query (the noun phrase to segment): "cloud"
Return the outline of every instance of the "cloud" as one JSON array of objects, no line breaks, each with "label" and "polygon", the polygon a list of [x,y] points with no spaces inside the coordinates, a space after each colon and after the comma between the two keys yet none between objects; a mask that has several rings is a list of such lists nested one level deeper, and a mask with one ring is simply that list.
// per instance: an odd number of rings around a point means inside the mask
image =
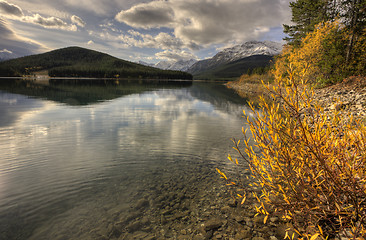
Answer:
[{"label": "cloud", "polygon": [[165,50],[165,51],[157,53],[155,55],[157,58],[167,60],[176,60],[174,61],[184,60],[197,59],[197,56],[196,56],[190,52],[186,51],[169,50]]},{"label": "cloud", "polygon": [[3,14],[13,16],[19,17],[23,16],[23,12],[22,10],[19,6],[9,3],[6,1],[0,1],[0,12]]},{"label": "cloud", "polygon": [[[149,34],[144,34],[134,30],[130,30],[126,33],[118,35],[112,34],[107,31],[101,32],[98,36],[104,40],[115,41],[121,42],[127,46],[133,47],[144,48],[167,49],[180,49],[189,47],[185,43],[171,34],[165,32],[161,32],[155,35]],[[89,34],[95,35],[97,34],[93,32],[89,32]]]},{"label": "cloud", "polygon": [[50,49],[39,43],[30,39],[19,36],[9,27],[6,21],[0,18],[0,48],[3,53],[8,53],[9,56],[13,58],[28,55],[44,52]]},{"label": "cloud", "polygon": [[141,47],[159,48],[164,49],[172,49],[170,48],[177,49],[181,48],[185,45],[184,44],[180,39],[176,38],[170,34],[164,32],[160,32],[159,34],[155,36],[148,35],[142,35],[143,37],[143,43],[142,41]]},{"label": "cloud", "polygon": [[77,31],[77,26],[72,24],[70,25],[62,20],[62,19],[54,17],[49,17],[47,18],[42,16],[38,14],[34,14],[33,16],[24,16],[22,19],[22,21],[39,25],[44,27],[45,28],[59,29],[69,31]]},{"label": "cloud", "polygon": [[12,54],[13,52],[4,48],[5,49],[0,50],[0,53],[3,53]]},{"label": "cloud", "polygon": [[86,23],[79,17],[75,15],[74,14],[71,18],[71,22],[79,26],[80,27],[85,27]]},{"label": "cloud", "polygon": [[123,22],[133,27],[148,29],[151,28],[157,28],[170,25],[170,23],[174,22],[174,11],[169,4],[163,4],[159,1],[152,1],[154,2],[138,4],[127,10],[119,12],[116,16],[115,19],[120,22]]},{"label": "cloud", "polygon": [[204,0],[200,1],[192,0],[167,0],[165,1],[156,1],[136,5],[129,9],[119,12],[115,18],[119,21],[136,28],[146,29],[167,27],[173,29],[176,38],[180,39],[186,45],[193,43],[197,45],[205,45],[225,43],[229,41],[241,42],[249,40],[258,39],[273,28],[281,26],[283,22],[290,18],[289,4],[289,0]]},{"label": "cloud", "polygon": [[7,2],[2,0],[0,0],[0,12],[4,14],[4,17],[17,20],[24,22],[35,24],[48,28],[59,29],[69,31],[77,31],[77,25],[81,27],[85,27],[85,22],[79,17],[74,15],[70,18],[73,24],[69,24],[59,18],[55,17],[44,17],[37,13],[32,15],[27,15],[29,16],[24,15],[23,10],[18,6]]}]

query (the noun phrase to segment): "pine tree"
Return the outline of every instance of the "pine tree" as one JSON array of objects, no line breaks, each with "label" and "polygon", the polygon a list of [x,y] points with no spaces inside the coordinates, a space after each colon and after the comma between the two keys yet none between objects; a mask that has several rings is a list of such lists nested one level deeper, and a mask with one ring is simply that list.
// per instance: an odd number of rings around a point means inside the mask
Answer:
[{"label": "pine tree", "polygon": [[344,23],[350,32],[346,55],[346,62],[349,63],[352,57],[354,45],[355,43],[365,30],[366,26],[366,0],[341,0],[340,3],[340,7],[342,10],[340,15]]},{"label": "pine tree", "polygon": [[291,44],[298,45],[301,39],[306,36],[306,34],[313,31],[315,26],[319,23],[331,20],[334,16],[334,9],[332,6],[335,1],[325,0],[298,0],[294,2],[290,2],[290,7],[292,11],[292,21],[296,25],[283,25],[284,29],[284,33],[288,34],[290,36],[284,39]]}]

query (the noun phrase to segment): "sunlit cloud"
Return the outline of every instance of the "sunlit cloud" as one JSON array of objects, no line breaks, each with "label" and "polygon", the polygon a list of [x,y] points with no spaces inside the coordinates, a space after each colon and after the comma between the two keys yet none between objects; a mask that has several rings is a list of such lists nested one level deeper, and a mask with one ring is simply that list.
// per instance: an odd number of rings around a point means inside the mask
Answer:
[{"label": "sunlit cloud", "polygon": [[75,15],[74,14],[71,18],[71,22],[75,24],[80,27],[85,27],[86,23],[79,17]]},{"label": "sunlit cloud", "polygon": [[157,58],[165,60],[173,60],[177,61],[182,60],[186,60],[197,59],[197,56],[196,56],[190,52],[186,51],[167,50],[165,50],[165,51],[157,53],[155,55]]},{"label": "sunlit cloud", "polygon": [[53,17],[49,17],[47,18],[42,16],[38,14],[34,14],[33,16],[24,16],[22,19],[22,21],[30,23],[37,24],[46,28],[61,29],[61,30],[72,31],[77,31],[77,26],[72,24],[69,24],[65,22],[59,18]]},{"label": "sunlit cloud", "polygon": [[13,52],[9,50],[5,49],[1,49],[3,50],[0,50],[0,53],[5,53],[12,54]]},{"label": "sunlit cloud", "polygon": [[59,18],[55,17],[46,17],[39,15],[41,14],[36,13],[32,15],[25,15],[20,7],[14,4],[9,3],[5,1],[0,0],[0,9],[1,13],[3,13],[5,17],[12,19],[17,20],[28,23],[36,24],[46,28],[58,29],[62,30],[71,31],[77,31],[77,25],[83,27],[85,26],[85,22],[81,18],[74,15],[71,18],[71,22],[75,24],[70,24]]},{"label": "sunlit cloud", "polygon": [[0,18],[0,48],[3,53],[7,53],[7,57],[19,57],[49,50],[46,46],[36,41],[32,40],[28,38],[22,37],[16,34],[6,21]]},{"label": "sunlit cloud", "polygon": [[122,11],[117,14],[115,18],[119,21],[127,24],[134,27],[147,29],[150,28],[156,28],[168,26],[173,26],[174,18],[174,11],[169,4],[161,4],[161,1],[153,1],[153,2],[136,5],[131,8],[127,10]]},{"label": "sunlit cloud", "polygon": [[278,0],[234,0],[218,1],[206,0],[202,1],[190,0],[169,0],[167,1],[157,1],[136,5],[127,10],[123,10],[116,15],[116,20],[120,21],[133,27],[142,29],[167,27],[174,30],[175,37],[187,44],[192,41],[199,45],[203,45],[219,43],[224,43],[233,39],[239,42],[258,38],[262,34],[268,32],[271,28],[281,26],[284,18],[289,18],[288,1]]},{"label": "sunlit cloud", "polygon": [[3,14],[10,16],[14,16],[19,17],[23,16],[23,12],[21,8],[18,6],[14,4],[9,3],[6,1],[4,1],[0,0],[0,12]]},{"label": "sunlit cloud", "polygon": [[[53,49],[60,48],[71,45],[92,46],[94,50],[106,52],[120,58],[136,61],[137,56],[144,56],[143,59],[155,62],[161,59],[177,59],[181,53],[180,61],[190,57],[204,59],[213,56],[221,48],[238,44],[251,40],[271,40],[280,41],[284,36],[282,30],[282,24],[291,20],[291,12],[289,6],[290,0],[152,0],[78,0],[56,0],[52,1],[34,0],[0,0],[0,14],[2,18],[8,21],[8,26],[20,37],[42,43]],[[3,49],[14,50],[1,43]]]}]

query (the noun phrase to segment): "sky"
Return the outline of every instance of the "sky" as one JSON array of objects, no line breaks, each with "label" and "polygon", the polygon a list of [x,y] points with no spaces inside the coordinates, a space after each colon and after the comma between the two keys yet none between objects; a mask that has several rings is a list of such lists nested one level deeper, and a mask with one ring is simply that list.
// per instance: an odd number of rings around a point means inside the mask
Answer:
[{"label": "sky", "polygon": [[291,13],[288,0],[144,0],[24,0],[0,0],[0,57],[17,57],[45,52],[56,49],[72,46],[83,47],[103,52],[119,58],[135,62],[142,61],[152,63],[164,60],[185,60],[194,59],[199,60],[212,57],[219,51],[227,47],[253,40],[281,42],[284,36],[282,25],[290,23]]}]

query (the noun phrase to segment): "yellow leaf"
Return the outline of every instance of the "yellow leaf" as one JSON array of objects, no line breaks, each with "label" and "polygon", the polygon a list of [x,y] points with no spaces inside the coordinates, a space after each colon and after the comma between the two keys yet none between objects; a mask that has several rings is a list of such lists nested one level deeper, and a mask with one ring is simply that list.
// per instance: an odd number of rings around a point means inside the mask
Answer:
[{"label": "yellow leaf", "polygon": [[310,238],[310,240],[314,240],[321,234],[318,233],[314,235]]},{"label": "yellow leaf", "polygon": [[318,228],[321,234],[323,235],[323,233],[322,229],[318,224]]},{"label": "yellow leaf", "polygon": [[264,224],[266,224],[268,217],[268,216],[267,214],[264,218]]},{"label": "yellow leaf", "polygon": [[246,196],[244,196],[241,202],[241,204],[245,204],[244,203],[246,199]]}]

